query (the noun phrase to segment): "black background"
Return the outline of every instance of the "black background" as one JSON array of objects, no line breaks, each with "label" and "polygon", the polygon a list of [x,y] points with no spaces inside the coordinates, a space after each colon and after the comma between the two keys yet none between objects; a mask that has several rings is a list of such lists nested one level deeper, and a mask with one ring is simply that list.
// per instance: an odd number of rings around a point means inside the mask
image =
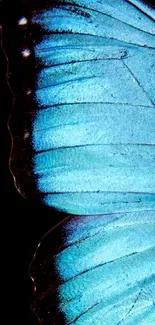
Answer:
[{"label": "black background", "polygon": [[0,47],[0,134],[1,147],[0,159],[1,181],[0,192],[0,204],[2,248],[4,256],[4,265],[3,270],[6,278],[4,290],[10,302],[7,301],[7,311],[9,308],[9,312],[5,316],[5,323],[9,315],[11,306],[11,320],[17,324],[30,324],[35,325],[39,324],[36,317],[30,309],[30,305],[33,294],[33,286],[28,271],[29,266],[41,237],[62,219],[62,215],[59,213],[45,207],[38,203],[32,202],[25,199],[19,194],[14,184],[13,177],[9,168],[9,158],[11,147],[11,137],[7,125],[13,98],[10,90],[7,84],[6,79],[7,60],[3,51]]},{"label": "black background", "polygon": [[[0,123],[1,141],[0,168],[1,172],[0,201],[1,211],[0,209],[1,220],[2,248],[4,256],[4,265],[3,269],[6,277],[5,284],[5,292],[7,289],[7,298],[11,299],[9,304],[12,306],[7,306],[10,312],[10,307],[12,307],[12,314],[11,318],[17,324],[23,322],[27,324],[39,324],[36,318],[30,310],[30,305],[32,296],[33,288],[28,272],[28,268],[36,248],[42,236],[62,218],[53,211],[33,202],[28,201],[21,197],[14,185],[14,181],[9,169],[9,158],[11,146],[11,137],[7,127],[7,123],[12,104],[12,95],[6,81],[6,76],[7,60],[1,48],[0,50]],[[10,316],[6,314],[5,320]]]},{"label": "black background", "polygon": [[[3,260],[1,257],[1,264],[4,274],[1,278],[2,282],[4,282],[4,297],[3,301],[6,308],[4,321],[6,324],[13,323],[17,324],[38,325],[39,323],[36,317],[31,310],[30,306],[33,296],[33,285],[29,276],[29,266],[35,252],[37,246],[42,236],[61,220],[64,216],[61,214],[43,206],[41,204],[26,200],[19,194],[14,184],[14,180],[9,168],[9,159],[11,147],[11,137],[7,125],[13,102],[13,96],[7,83],[6,77],[7,67],[7,58],[2,47],[0,45],[0,142],[0,165],[1,176],[0,193],[0,205],[1,227],[1,238],[2,242],[1,246],[3,255]],[[2,14],[1,6],[2,2],[0,0],[0,14]],[[2,30],[1,28],[0,42],[2,38]]]}]

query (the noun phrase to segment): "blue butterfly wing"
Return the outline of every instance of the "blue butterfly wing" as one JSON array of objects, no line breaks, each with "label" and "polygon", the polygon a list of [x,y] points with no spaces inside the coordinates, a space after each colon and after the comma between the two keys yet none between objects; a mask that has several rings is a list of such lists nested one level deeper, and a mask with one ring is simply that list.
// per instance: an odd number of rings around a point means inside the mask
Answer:
[{"label": "blue butterfly wing", "polygon": [[39,109],[34,119],[33,128],[33,146],[36,153],[34,159],[34,172],[36,176],[38,189],[44,196],[45,204],[65,212],[75,214],[99,214],[111,212],[150,210],[155,208],[155,151],[154,147],[155,141],[154,77],[155,69],[154,61],[155,59],[154,10],[140,1],[126,1],[122,0],[112,3],[108,1],[92,1],[80,0],[76,6],[69,0],[50,9],[34,14],[33,23],[41,26],[43,33],[42,40],[34,47],[36,59],[42,67],[38,73],[37,78],[35,97]]},{"label": "blue butterfly wing", "polygon": [[[77,5],[69,0],[52,3],[42,10],[32,10],[29,24],[34,32],[38,27],[41,37],[35,39],[33,34],[32,49],[24,47],[20,67],[26,66],[34,50],[36,70],[32,61],[32,66],[35,71],[35,85],[34,89],[23,88],[23,81],[17,90],[16,107],[27,109],[24,116],[30,119],[19,132],[19,121],[14,127],[15,135],[13,152],[18,153],[22,167],[26,160],[31,161],[29,154],[31,138],[32,170],[28,169],[27,176],[36,180],[34,191],[38,192],[44,203],[59,210],[74,214],[59,225],[44,237],[40,244],[30,267],[30,272],[35,288],[34,294],[35,298],[34,310],[43,324],[108,325],[155,325],[155,212],[155,160],[154,59],[155,42],[154,33],[154,11],[142,1],[95,1],[78,0]],[[28,22],[23,19],[18,21],[19,27],[24,32]],[[24,175],[26,167],[18,169],[18,173]],[[26,69],[19,74],[25,81]],[[28,186],[27,192],[31,192],[32,188]],[[27,178],[22,176],[26,183]]]},{"label": "blue butterfly wing", "polygon": [[[47,256],[40,261],[40,247],[31,266],[31,273],[36,268],[41,273],[48,269],[53,270],[44,296],[53,298],[53,291],[57,299],[57,309],[54,322],[59,323],[59,317],[63,315],[62,323],[81,325],[116,325],[155,324],[154,290],[155,286],[155,211],[155,154],[154,59],[155,47],[153,10],[140,1],[119,1],[111,3],[107,1],[94,1],[78,0],[78,6],[69,1],[34,16],[34,23],[40,25],[44,32],[43,38],[35,47],[35,54],[42,67],[38,74],[35,98],[39,108],[33,124],[33,145],[36,152],[34,159],[34,172],[37,177],[37,185],[40,192],[44,194],[44,204],[72,214],[81,214],[81,216],[73,216],[58,226],[57,238],[61,238],[61,243],[54,252],[50,253],[48,244]],[[37,315],[44,307],[41,301],[36,299]],[[40,246],[45,254],[44,239]],[[46,308],[51,312],[51,305],[46,302]],[[47,234],[47,243],[51,234]],[[34,275],[35,282],[38,277]]]},{"label": "blue butterfly wing", "polygon": [[154,257],[155,227],[155,217],[153,211],[147,214],[138,212],[130,215],[126,214],[122,214],[113,216],[94,216],[88,217],[84,222],[82,217],[71,221],[66,227],[67,240],[62,251],[58,253],[55,259],[57,268],[60,275],[65,282],[59,287],[59,293],[61,302],[60,309],[65,315],[67,325],[71,323],[79,324],[120,324],[154,324],[155,316],[155,308],[153,303],[155,296],[155,261]]},{"label": "blue butterfly wing", "polygon": [[154,304],[155,294],[155,216],[154,211],[87,216],[73,216],[68,218],[45,236],[42,240],[35,255],[32,263],[30,267],[30,274],[34,281],[36,289],[34,304],[34,311],[45,324],[52,322],[59,324],[92,325],[90,324],[101,325],[103,324],[112,325],[124,324],[123,325],[149,324],[153,325],[155,322],[155,308]]}]

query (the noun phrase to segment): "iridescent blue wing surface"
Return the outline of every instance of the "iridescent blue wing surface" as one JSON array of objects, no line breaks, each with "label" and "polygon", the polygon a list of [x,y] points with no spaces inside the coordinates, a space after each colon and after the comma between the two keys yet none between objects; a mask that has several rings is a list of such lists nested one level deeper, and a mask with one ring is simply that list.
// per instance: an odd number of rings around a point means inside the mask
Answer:
[{"label": "iridescent blue wing surface", "polygon": [[155,69],[155,34],[154,11],[141,1],[128,1],[120,0],[115,2],[79,0],[75,5],[70,1],[65,1],[58,3],[50,9],[34,14],[32,22],[43,29],[43,36],[41,41],[34,46],[35,57],[42,66],[37,76],[35,98],[39,109],[34,119],[32,137],[34,152],[34,171],[37,181],[37,187],[40,193],[44,193],[44,199],[45,204],[68,213],[77,214],[97,214],[122,211],[137,211],[155,209],[155,105],[154,81]]},{"label": "iridescent blue wing surface", "polygon": [[30,267],[30,273],[33,280],[35,289],[33,310],[37,315],[42,324],[48,325],[53,324],[98,325],[155,325],[155,257],[155,216],[154,211],[142,212],[124,213],[89,216],[74,216],[67,218],[42,239]]},{"label": "iridescent blue wing surface", "polygon": [[[155,324],[155,251],[154,247],[155,239],[155,174],[154,161],[155,149],[154,70],[154,12],[141,2],[118,1],[111,3],[107,1],[79,1],[77,6],[69,2],[35,16],[34,22],[41,25],[44,31],[44,37],[35,48],[35,54],[43,66],[38,75],[35,96],[39,109],[33,125],[33,143],[36,153],[34,160],[34,171],[37,176],[37,188],[45,194],[44,199],[46,204],[68,213],[85,215],[67,219],[55,229],[58,239],[53,239],[55,233],[50,233],[42,240],[29,270],[36,285],[35,313],[48,324],[52,319],[54,323],[98,325],[116,325]],[[48,280],[41,295],[39,291],[38,277],[44,277],[45,273]],[[56,312],[52,315],[53,310],[50,303],[56,297]],[[52,249],[54,240],[56,248]]]},{"label": "iridescent blue wing surface", "polygon": [[[129,1],[123,0],[111,1],[79,0],[75,2],[66,0],[38,2],[32,1],[24,15],[18,17],[16,27],[12,34],[15,40],[16,31],[21,42],[18,48],[12,43],[14,55],[10,61],[15,71],[10,77],[15,96],[14,115],[11,119],[10,126],[13,135],[12,166],[18,189],[23,195],[37,197],[47,205],[60,211],[72,214],[42,239],[30,267],[30,273],[34,283],[35,292],[34,309],[42,324],[109,325],[155,325],[155,142],[155,95],[154,90],[155,34],[154,9],[143,1],[137,0]],[[17,77],[18,83],[13,82]]]},{"label": "iridescent blue wing surface", "polygon": [[[115,2],[105,1],[95,1],[80,0],[76,3],[65,1],[27,2],[22,13],[17,15],[16,27],[9,30],[12,38],[9,75],[11,85],[15,96],[14,113],[10,121],[10,127],[13,138],[11,165],[12,171],[15,177],[17,187],[24,196],[39,198],[44,204],[63,212],[83,215],[117,212],[150,210],[155,208],[155,96],[154,90],[155,34],[154,9],[142,1],[133,1],[119,0]],[[17,47],[16,37],[19,41]]]}]

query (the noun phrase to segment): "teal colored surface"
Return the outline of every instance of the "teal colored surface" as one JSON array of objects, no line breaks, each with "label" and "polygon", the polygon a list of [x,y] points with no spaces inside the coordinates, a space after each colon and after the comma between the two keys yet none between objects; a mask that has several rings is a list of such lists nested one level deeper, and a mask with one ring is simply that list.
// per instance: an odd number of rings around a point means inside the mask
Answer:
[{"label": "teal colored surface", "polygon": [[142,1],[132,1],[118,0],[118,2],[89,0],[79,0],[76,6],[69,0],[61,5],[35,14],[32,22],[42,27],[43,33],[41,41],[35,44],[34,50],[37,62],[42,64],[37,76],[35,96],[38,105],[38,109],[33,122],[33,131],[32,138],[35,155],[33,163],[38,190],[43,196],[43,201],[47,205],[67,213],[88,215],[96,214],[150,210],[155,211],[155,67],[155,33],[154,10]]},{"label": "teal colored surface", "polygon": [[70,192],[65,193],[49,194],[46,196],[45,203],[52,206],[57,209],[72,214],[76,214],[78,208],[78,213],[84,215],[87,211],[87,214],[101,214],[104,210],[104,213],[109,213],[125,211],[125,212],[132,211],[155,210],[155,194],[147,193],[131,193],[125,192],[127,193],[115,192],[92,192],[88,191],[83,193],[68,193]]},{"label": "teal colored surface", "polygon": [[155,321],[155,307],[154,303],[155,295],[155,215],[153,211],[122,213],[118,213],[114,215],[98,215],[72,218],[64,225],[65,237],[64,245],[54,258],[57,271],[62,280],[62,284],[58,287],[59,297],[59,309],[64,315],[66,324],[93,324],[98,325],[102,324],[113,325],[123,324],[126,325],[149,324],[153,325]]},{"label": "teal colored surface", "polygon": [[[81,145],[106,144],[142,144],[155,145],[155,127],[154,123],[155,117],[155,110],[150,107],[133,105],[128,105],[96,103],[86,103],[81,105],[76,104],[62,105],[37,111],[36,119],[35,119],[33,128],[34,132],[33,137],[36,151],[47,150],[53,148],[69,147]],[[102,115],[105,117],[101,119]]]},{"label": "teal colored surface", "polygon": [[126,1],[122,0],[114,1],[78,0],[77,6],[70,0],[52,9],[35,15],[33,22],[43,28],[43,38],[34,47],[37,62],[42,65],[37,76],[35,96],[38,107],[33,123],[33,133],[32,137],[35,154],[33,163],[37,186],[45,204],[56,209],[73,215],[62,224],[63,243],[52,256],[58,276],[61,280],[58,286],[58,312],[63,314],[65,324],[86,325],[155,325],[155,91],[155,12],[141,0]]}]

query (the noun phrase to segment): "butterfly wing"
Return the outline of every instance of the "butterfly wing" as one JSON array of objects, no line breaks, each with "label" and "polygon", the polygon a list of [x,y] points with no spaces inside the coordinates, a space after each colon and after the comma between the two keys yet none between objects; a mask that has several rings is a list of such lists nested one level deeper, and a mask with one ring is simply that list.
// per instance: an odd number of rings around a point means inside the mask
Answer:
[{"label": "butterfly wing", "polygon": [[[79,0],[77,4],[67,1],[53,2],[53,5],[31,10],[31,15],[18,21],[18,29],[22,36],[26,33],[25,43],[15,60],[16,64],[24,69],[19,73],[21,84],[14,84],[16,125],[11,122],[14,140],[12,164],[20,160],[20,168],[15,167],[17,183],[23,185],[25,194],[32,190],[33,194],[39,192],[42,199],[48,205],[67,212],[83,214],[85,216],[72,216],[59,225],[42,240],[30,268],[30,272],[35,285],[35,311],[44,325],[53,324],[99,325],[104,323],[108,325],[155,324],[154,292],[155,256],[154,247],[155,237],[154,190],[155,186],[154,161],[155,120],[154,111],[153,73],[154,65],[154,11],[141,1],[119,1],[111,3],[107,1],[93,1]],[[17,121],[21,107],[24,107],[23,124]],[[35,179],[35,187],[26,186],[27,179]],[[30,43],[30,34],[34,40]],[[33,72],[34,79],[29,78]]]},{"label": "butterfly wing", "polygon": [[155,320],[155,308],[154,304],[155,294],[155,216],[154,211],[142,211],[144,212],[123,213],[119,213],[107,215],[83,216],[73,216],[66,219],[43,238],[38,248],[30,267],[30,273],[36,289],[35,293],[33,310],[45,325],[52,323],[56,324],[95,325],[117,325],[154,324]]},{"label": "butterfly wing", "polygon": [[6,28],[13,42],[6,48],[9,56],[9,70],[8,77],[15,97],[13,114],[9,122],[13,140],[11,160],[11,167],[18,189],[24,196],[38,198],[47,205],[67,213],[77,214],[95,214],[126,211],[138,211],[154,209],[155,205],[154,189],[155,185],[154,151],[155,137],[154,83],[154,50],[155,46],[154,25],[154,10],[142,1],[128,1],[122,0],[112,3],[108,1],[91,1],[81,0],[76,4],[71,1],[60,1],[42,3],[28,2],[22,11],[17,13],[17,19],[10,30],[8,23]]},{"label": "butterfly wing", "polygon": [[74,6],[71,1],[60,3],[48,10],[34,14],[33,23],[41,27],[43,31],[43,36],[41,40],[34,48],[36,59],[42,67],[38,73],[35,94],[35,99],[39,109],[34,119],[33,126],[33,147],[35,151],[34,160],[34,172],[36,176],[38,189],[44,196],[45,204],[68,213],[77,214],[96,214],[123,211],[137,211],[154,209],[155,205],[154,191],[155,187],[155,145],[154,75],[155,69],[154,64],[155,58],[154,11],[140,1],[126,1],[122,0],[112,3],[108,1],[91,1],[81,0]]}]

